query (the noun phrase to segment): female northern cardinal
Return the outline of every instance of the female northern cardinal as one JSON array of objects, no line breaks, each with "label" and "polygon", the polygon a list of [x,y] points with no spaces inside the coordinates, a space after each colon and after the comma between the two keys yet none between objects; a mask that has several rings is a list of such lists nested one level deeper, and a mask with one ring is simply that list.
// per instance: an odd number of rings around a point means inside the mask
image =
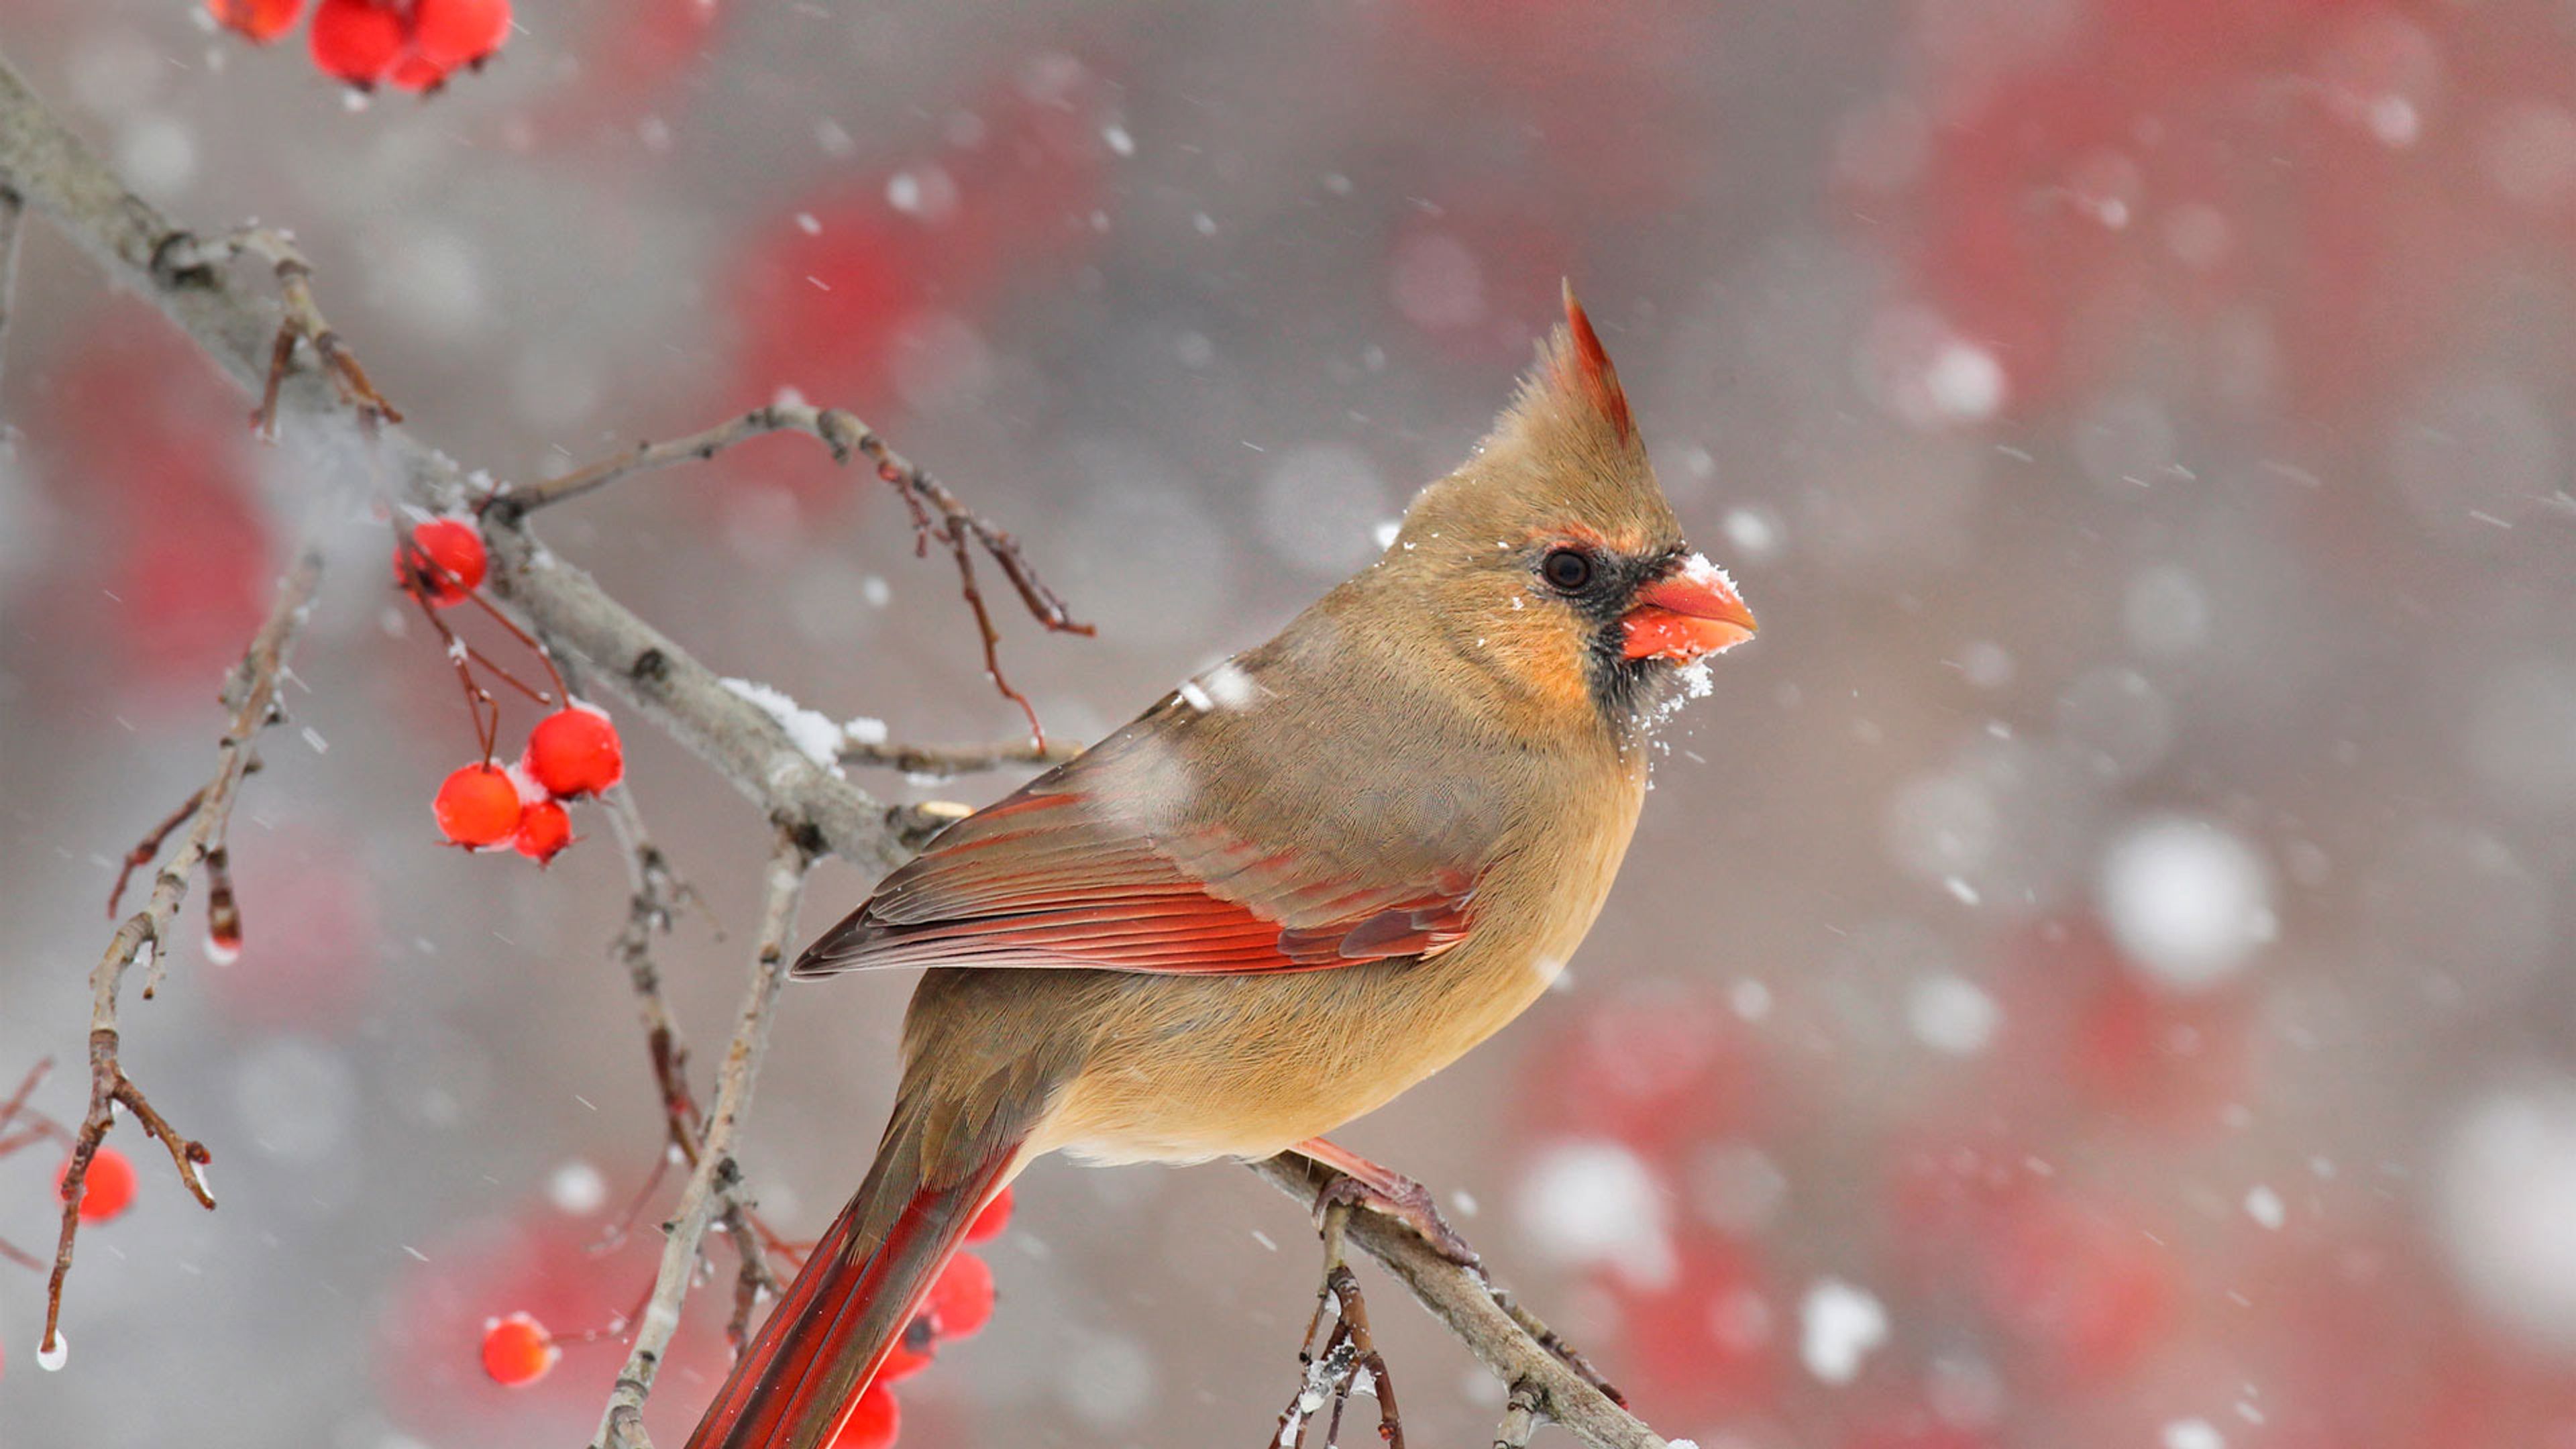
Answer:
[{"label": "female northern cardinal", "polygon": [[1385,556],[1306,610],[1279,635],[1166,697],[1099,745],[947,831],[802,956],[794,974],[929,965],[906,1016],[899,1096],[872,1166],[688,1441],[694,1449],[813,1449],[832,1438],[978,1212],[1028,1161],[1058,1148],[1100,1163],[1257,1158],[1294,1148],[1342,1172],[1368,1206],[1399,1213],[1454,1246],[1419,1187],[1320,1138],[1450,1062],[1529,1006],[1572,953],[1602,905],[1643,803],[1647,733],[1684,691],[1683,667],[1751,637],[1755,622],[1723,572],[1687,551],[1600,342],[1568,289],[1566,322],[1474,458],[1418,496]]}]

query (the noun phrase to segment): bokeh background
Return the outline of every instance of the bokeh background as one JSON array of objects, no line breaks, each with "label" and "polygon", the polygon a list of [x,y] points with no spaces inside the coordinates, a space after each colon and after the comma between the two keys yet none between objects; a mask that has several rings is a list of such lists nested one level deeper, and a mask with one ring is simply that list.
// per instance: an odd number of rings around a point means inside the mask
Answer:
[{"label": "bokeh background", "polygon": [[[1090,739],[1367,559],[1374,529],[1480,434],[1571,274],[1598,318],[1693,540],[1734,568],[1765,627],[1676,727],[1619,891],[1559,995],[1346,1138],[1435,1186],[1508,1281],[1589,1349],[1662,1431],[1741,1449],[2576,1446],[2576,1006],[2565,920],[2576,859],[2576,8],[2561,0],[1831,0],[1793,5],[1437,0],[1238,6],[529,2],[500,61],[435,96],[350,105],[302,56],[213,34],[184,0],[7,0],[0,48],[144,193],[195,225],[291,225],[338,324],[424,435],[501,478],[528,478],[797,389],[857,410],[1020,534],[1100,637],[1054,638],[1005,615],[1005,660],[1056,732]],[[658,1153],[658,1114],[624,982],[604,954],[626,896],[604,820],[550,871],[438,847],[426,802],[472,741],[444,661],[387,588],[382,524],[344,506],[326,602],[232,836],[249,946],[229,967],[182,952],[162,1000],[129,1003],[127,1060],[165,1111],[213,1146],[221,1212],[198,1212],[147,1157],[137,1208],[81,1240],[64,1373],[35,1370],[42,1279],[0,1266],[0,1444],[400,1448],[584,1443],[622,1349],[579,1346],[535,1389],[499,1390],[473,1361],[483,1317],[521,1307],[576,1332],[641,1295],[651,1245],[592,1251]],[[256,620],[301,499],[368,481],[251,441],[234,397],[153,317],[40,232],[26,257],[0,391],[0,1075],[78,1053],[112,860],[207,773],[219,676]],[[903,1388],[908,1445],[1256,1443],[1288,1397],[1316,1263],[1302,1215],[1243,1172],[1044,1166],[1025,1178],[994,1327]],[[548,539],[716,666],[920,741],[1009,736],[944,565],[913,560],[895,501],[783,439],[566,507]],[[855,1180],[883,1115],[904,978],[797,987],[751,1127],[746,1161],[775,1217],[810,1234]],[[719,780],[638,724],[629,779],[704,904],[666,948],[669,981],[705,1060],[721,1041],[746,954],[765,828]],[[1390,1286],[1377,1312],[1417,1444],[1485,1442],[1502,1393]],[[650,1421],[681,1435],[720,1372],[721,1289],[701,1296]],[[54,1154],[0,1160],[0,1237],[50,1246]],[[867,784],[900,798],[991,798],[1000,778]],[[818,875],[809,929],[865,890],[840,864]],[[76,1116],[77,1081],[59,1072],[37,1103]]]}]

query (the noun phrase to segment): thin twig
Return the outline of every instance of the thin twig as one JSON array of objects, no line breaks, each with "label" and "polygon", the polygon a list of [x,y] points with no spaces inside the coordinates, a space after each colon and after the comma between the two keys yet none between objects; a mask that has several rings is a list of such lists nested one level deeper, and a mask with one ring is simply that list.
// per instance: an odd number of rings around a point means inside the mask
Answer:
[{"label": "thin twig", "polygon": [[634,449],[539,484],[514,486],[483,501],[484,509],[515,523],[538,510],[596,490],[635,474],[706,459],[751,438],[784,431],[801,432],[822,441],[837,464],[859,456],[873,464],[875,474],[904,500],[915,532],[916,556],[925,556],[934,543],[946,551],[957,569],[961,591],[978,629],[986,672],[1000,693],[1020,708],[1028,722],[1035,752],[1045,754],[1046,738],[1032,703],[1002,674],[998,654],[1000,636],[977,580],[975,554],[979,550],[1005,573],[1030,615],[1049,631],[1091,636],[1094,626],[1073,619],[1065,602],[1038,576],[1014,536],[967,507],[943,484],[892,448],[874,430],[848,411],[785,398],[691,435],[662,443],[639,443]]},{"label": "thin twig", "polygon": [[1078,743],[1057,739],[1042,742],[1022,739],[979,744],[933,745],[845,741],[837,755],[844,767],[887,768],[910,776],[937,779],[1009,767],[1061,764],[1081,751]]},{"label": "thin twig", "polygon": [[705,1233],[737,1180],[732,1146],[766,1049],[774,1006],[787,974],[801,888],[811,860],[794,831],[784,829],[766,875],[766,899],[750,978],[718,1082],[718,1091],[697,1146],[699,1157],[669,1224],[653,1293],[638,1322],[635,1342],[616,1381],[594,1443],[597,1449],[650,1449],[640,1418],[697,1266]]},{"label": "thin twig", "polygon": [[120,1105],[169,1150],[178,1177],[200,1204],[211,1210],[216,1204],[199,1170],[212,1156],[201,1143],[182,1137],[152,1106],[123,1069],[119,1055],[119,997],[127,971],[148,948],[157,962],[170,953],[170,932],[192,876],[222,837],[240,783],[249,771],[251,738],[277,717],[277,694],[294,642],[308,615],[324,564],[318,548],[304,547],[280,586],[271,611],[228,680],[223,699],[231,714],[219,746],[216,775],[200,793],[189,831],[172,859],[156,873],[148,904],[118,927],[91,978],[93,1002],[89,1036],[91,1087],[87,1112],[78,1128],[61,1187],[63,1202],[60,1233],[48,1288],[44,1349],[51,1351],[56,1342],[64,1287],[72,1262],[89,1167]]},{"label": "thin twig", "polygon": [[154,270],[173,282],[212,272],[245,253],[268,263],[277,282],[283,316],[272,346],[259,404],[250,416],[255,434],[274,442],[279,399],[299,342],[310,345],[343,401],[354,409],[362,426],[401,422],[402,414],[376,390],[360,363],[324,317],[311,289],[312,268],[285,231],[248,225],[209,239],[174,233],[157,253]]},{"label": "thin twig", "polygon": [[612,944],[612,954],[626,970],[646,1039],[649,1061],[665,1117],[666,1147],[679,1152],[694,1166],[702,1115],[686,1078],[687,1046],[663,989],[651,946],[656,937],[670,934],[677,911],[692,894],[645,830],[628,785],[621,784],[604,793],[601,800],[626,857],[631,890],[627,918]]},{"label": "thin twig", "polygon": [[173,812],[150,829],[123,859],[107,900],[106,911],[109,919],[116,919],[121,901],[134,872],[156,860],[169,836],[196,816],[206,790],[202,786],[189,794]]}]

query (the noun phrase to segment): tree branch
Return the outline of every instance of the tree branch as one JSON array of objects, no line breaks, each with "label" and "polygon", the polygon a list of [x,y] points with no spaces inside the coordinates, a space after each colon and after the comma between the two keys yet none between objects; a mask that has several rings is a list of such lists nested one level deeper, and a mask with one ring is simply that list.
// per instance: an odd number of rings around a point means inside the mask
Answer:
[{"label": "tree branch", "polygon": [[300,553],[279,589],[270,613],[226,684],[223,697],[231,716],[218,747],[218,765],[212,780],[194,795],[193,816],[179,849],[155,876],[147,904],[118,927],[91,978],[93,998],[89,1032],[90,1090],[87,1111],[76,1133],[63,1181],[61,1227],[49,1282],[43,1350],[56,1352],[63,1291],[72,1262],[90,1165],[120,1106],[131,1112],[147,1133],[163,1143],[184,1186],[208,1210],[216,1205],[200,1170],[211,1158],[204,1145],[181,1136],[151,1104],[123,1069],[119,1054],[119,1004],[128,970],[148,951],[147,997],[171,948],[171,930],[192,876],[220,846],[238,787],[249,770],[251,738],[275,718],[278,685],[322,574],[320,551],[308,545]]},{"label": "tree branch", "polygon": [[[1480,1274],[1441,1255],[1419,1233],[1381,1214],[1363,1211],[1347,1214],[1346,1236],[1393,1274],[1504,1383],[1528,1389],[1532,1412],[1567,1428],[1598,1449],[1665,1449],[1666,1442],[1543,1342],[1544,1326],[1505,1301]],[[1249,1164],[1253,1171],[1305,1206],[1315,1203],[1334,1174],[1300,1154],[1286,1153]]]},{"label": "tree branch", "polygon": [[748,1109],[759,1066],[767,1046],[773,1009],[793,958],[790,951],[802,885],[811,861],[793,831],[783,830],[766,876],[766,901],[750,978],[719,1080],[717,1095],[697,1144],[697,1162],[669,1225],[654,1290],[638,1323],[635,1342],[618,1377],[594,1443],[602,1449],[649,1449],[640,1414],[679,1318],[705,1235],[738,1181],[732,1146],[741,1118]]},{"label": "tree branch", "polygon": [[837,759],[845,767],[888,768],[910,776],[938,779],[1008,767],[1059,764],[1074,757],[1082,748],[1076,742],[1016,740],[978,744],[930,745],[879,742],[867,743],[849,739],[840,748]]}]

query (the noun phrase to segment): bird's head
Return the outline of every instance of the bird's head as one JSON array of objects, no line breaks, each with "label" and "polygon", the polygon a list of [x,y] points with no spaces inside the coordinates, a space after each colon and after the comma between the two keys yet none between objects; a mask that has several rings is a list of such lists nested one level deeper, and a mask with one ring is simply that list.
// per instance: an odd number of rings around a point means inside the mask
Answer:
[{"label": "bird's head", "polygon": [[1685,690],[1686,669],[1753,636],[1756,621],[1725,572],[1691,550],[1656,479],[1613,366],[1569,285],[1564,323],[1553,332],[1515,399],[1468,462],[1418,495],[1378,570],[1419,588],[1444,649],[1501,688],[1503,697],[1548,712],[1590,709],[1621,738],[1639,733]]}]

